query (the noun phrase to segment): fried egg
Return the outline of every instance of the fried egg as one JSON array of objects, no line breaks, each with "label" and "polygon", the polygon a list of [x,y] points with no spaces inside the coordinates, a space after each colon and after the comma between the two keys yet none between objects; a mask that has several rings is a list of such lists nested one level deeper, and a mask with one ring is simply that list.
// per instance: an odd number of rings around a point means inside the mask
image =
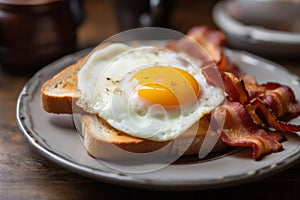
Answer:
[{"label": "fried egg", "polygon": [[86,62],[78,74],[78,88],[81,92],[81,97],[79,101],[79,105],[89,112],[96,114],[107,122],[116,129],[134,137],[143,138],[155,141],[169,141],[179,136],[224,101],[224,94],[222,90],[207,84],[205,79],[201,72],[201,68],[197,67],[193,59],[183,53],[177,53],[161,48],[149,46],[143,46],[134,48],[124,44],[118,43],[114,43],[102,49],[95,51]]}]

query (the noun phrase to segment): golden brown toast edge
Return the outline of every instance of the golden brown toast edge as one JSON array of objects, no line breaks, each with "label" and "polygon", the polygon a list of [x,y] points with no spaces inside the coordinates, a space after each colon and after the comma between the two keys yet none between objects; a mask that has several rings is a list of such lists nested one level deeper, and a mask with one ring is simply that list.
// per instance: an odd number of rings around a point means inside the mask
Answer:
[{"label": "golden brown toast edge", "polygon": [[[147,153],[155,151],[160,149],[164,147],[169,144],[169,141],[161,142],[153,141],[145,139],[139,138],[134,137],[126,134],[112,127],[106,122],[95,115],[82,115],[82,132],[84,135],[84,145],[88,153],[92,156],[96,158],[107,159],[109,160],[114,159],[122,160],[127,159],[130,154],[125,154],[118,150],[119,149],[130,152],[137,153],[136,156],[143,156],[143,153]],[[171,154],[198,155],[200,149],[206,136],[210,137],[210,135],[216,133],[208,132],[209,124],[209,120],[204,117],[199,122],[197,135],[192,135],[188,133],[185,133],[174,141],[168,148],[161,152],[160,156]],[[213,148],[211,152],[217,152],[225,150],[228,146],[219,140]],[[186,147],[185,143],[189,145],[187,149],[183,149],[182,146]]]},{"label": "golden brown toast edge", "polygon": [[[85,59],[85,57],[83,57],[74,64],[71,65],[66,68],[57,74],[52,78],[48,80],[42,85],[41,90],[41,98],[42,106],[44,110],[50,113],[63,114],[72,114],[73,109],[72,108],[72,103],[74,99],[79,97],[75,94],[80,92],[75,88],[76,82],[76,77],[82,63]],[[66,94],[65,95],[61,94],[57,94],[50,92],[49,93],[49,88],[55,87],[55,85],[58,86],[57,90],[60,90],[59,85],[61,84],[65,84],[65,87],[58,93],[62,93],[65,89],[66,90]]]},{"label": "golden brown toast edge", "polygon": [[[83,112],[83,110],[75,104],[71,104],[76,101],[80,96],[80,92],[77,88],[76,83],[77,85],[77,75],[80,69],[83,64],[88,58],[90,54],[80,59],[75,63],[67,67],[57,74],[52,78],[48,80],[42,85],[41,90],[41,96],[42,106],[45,111],[50,113],[61,114],[71,114],[75,111],[76,112]],[[58,85],[61,83],[66,85],[68,94],[64,95],[49,93],[48,90],[51,86]],[[95,47],[94,51],[98,50],[107,46],[112,43],[105,43]]]}]

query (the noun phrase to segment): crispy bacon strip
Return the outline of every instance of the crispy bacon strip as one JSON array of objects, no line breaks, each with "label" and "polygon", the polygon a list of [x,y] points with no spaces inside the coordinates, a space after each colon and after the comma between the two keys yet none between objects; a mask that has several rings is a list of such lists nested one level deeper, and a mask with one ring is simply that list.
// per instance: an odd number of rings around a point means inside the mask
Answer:
[{"label": "crispy bacon strip", "polygon": [[299,114],[300,110],[299,104],[297,102],[294,94],[292,90],[287,86],[282,85],[275,83],[268,83],[263,86],[266,88],[264,95],[260,95],[260,97],[265,103],[269,105],[271,109],[277,117],[282,117],[288,115],[291,117],[297,116]]},{"label": "crispy bacon strip", "polygon": [[193,28],[188,32],[188,36],[195,41],[203,46],[207,53],[217,64],[224,65],[226,64],[226,58],[221,48],[225,42],[225,36],[222,32],[218,31],[211,30],[209,27],[205,26],[198,26]]},{"label": "crispy bacon strip", "polygon": [[247,79],[243,78],[245,84],[245,88],[247,89],[249,95],[252,100],[257,98],[263,101],[277,118],[286,117],[292,118],[300,114],[300,106],[297,102],[294,94],[291,88],[287,86],[276,83],[272,83],[272,82],[261,85],[258,84],[254,79],[254,78],[247,77],[245,78]]},{"label": "crispy bacon strip", "polygon": [[247,107],[249,114],[250,112],[251,117],[257,120],[258,117],[260,120],[259,124],[262,125],[262,119],[271,127],[275,128],[276,130],[288,132],[299,132],[300,130],[300,125],[296,125],[292,124],[282,121],[277,118],[276,114],[274,114],[273,110],[268,106],[266,102],[265,102],[260,99],[257,98],[253,99]]},{"label": "crispy bacon strip", "polygon": [[[267,125],[281,131],[296,132],[300,131],[300,126],[287,123],[278,118],[285,116],[294,117],[300,114],[300,106],[296,101],[295,96],[293,92],[289,87],[285,86],[275,83],[269,83],[262,85],[258,85],[254,79],[247,77],[246,84],[249,91],[245,87],[243,79],[240,79],[232,73],[220,71],[217,67],[210,66],[202,69],[203,73],[209,83],[213,85],[223,89],[226,93],[229,100],[234,102],[238,102],[244,105],[247,111],[250,115],[255,124],[259,125],[260,127],[267,128]],[[248,96],[249,92],[252,96]]]},{"label": "crispy bacon strip", "polygon": [[253,151],[252,156],[255,159],[259,159],[263,155],[282,150],[282,145],[276,140],[282,137],[273,134],[269,135],[265,130],[259,129],[257,125],[253,123],[252,119],[251,117],[242,104],[235,102],[228,102],[223,105],[216,108],[212,114],[212,125],[215,130],[219,133],[221,138],[223,142],[231,146],[241,146],[252,147]]},{"label": "crispy bacon strip", "polygon": [[264,93],[265,89],[265,88],[258,84],[253,76],[248,75],[244,75],[241,79],[243,80],[245,87],[248,93],[250,98],[253,98],[258,96],[262,93]]},{"label": "crispy bacon strip", "polygon": [[225,91],[229,100],[240,103],[246,105],[251,101],[257,98],[261,99],[265,103],[268,108],[263,110],[269,110],[278,118],[289,116],[291,118],[300,115],[300,106],[297,102],[294,94],[292,90],[287,86],[282,85],[277,83],[268,83],[261,85],[258,84],[253,77],[247,76],[241,79],[233,73],[228,72],[224,72],[213,66],[209,66],[203,68],[202,72],[206,79],[209,84],[213,85],[222,89]]},{"label": "crispy bacon strip", "polygon": [[213,85],[222,89],[225,91],[229,99],[229,100],[239,102],[242,104],[244,104],[248,101],[249,97],[248,93],[245,87],[243,80],[241,80],[235,75],[233,73],[227,72],[222,71],[217,68],[213,66],[209,66],[203,68],[202,72],[206,79],[209,84]]},{"label": "crispy bacon strip", "polygon": [[[168,42],[166,47],[178,52],[184,52],[198,61],[198,66],[202,68],[202,71],[208,83],[224,90],[227,96],[227,103],[216,108],[212,115],[212,123],[219,133],[222,140],[229,145],[234,146],[248,146],[253,148],[253,158],[257,159],[262,155],[282,150],[282,146],[278,141],[282,140],[282,135],[270,131],[268,127],[272,127],[279,131],[297,132],[300,131],[300,126],[290,124],[282,120],[288,116],[290,118],[300,115],[300,106],[296,101],[294,93],[289,87],[275,83],[269,83],[262,85],[258,84],[253,76],[246,75],[234,64],[229,62],[221,48],[225,41],[223,33],[216,31],[212,31],[207,27],[203,26],[194,28],[188,32],[188,37],[182,39],[176,42],[172,41]],[[224,124],[221,123],[223,118]]]},{"label": "crispy bacon strip", "polygon": [[167,48],[177,52],[181,51],[186,53],[192,57],[199,62],[199,66],[206,66],[216,64],[220,69],[228,71],[228,67],[229,68],[237,67],[233,65],[229,65],[226,57],[223,51],[222,52],[222,47],[225,42],[225,35],[220,31],[211,30],[208,26],[198,26],[193,28],[188,32],[187,37],[182,38],[178,41],[168,41],[166,46]]}]

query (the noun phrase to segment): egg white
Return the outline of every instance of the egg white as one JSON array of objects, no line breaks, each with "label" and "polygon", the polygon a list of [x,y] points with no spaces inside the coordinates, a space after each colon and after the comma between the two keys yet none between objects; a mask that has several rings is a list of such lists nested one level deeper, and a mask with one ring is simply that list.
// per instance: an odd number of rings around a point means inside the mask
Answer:
[{"label": "egg white", "polygon": [[[180,135],[205,115],[209,113],[216,107],[224,101],[224,95],[223,91],[207,84],[205,79],[201,72],[201,69],[191,62],[193,60],[186,55],[148,46],[133,48],[124,44],[114,43],[105,48],[95,51],[84,65],[78,74],[78,87],[82,94],[80,101],[82,106],[90,112],[95,114],[104,119],[113,127],[132,136],[157,141],[166,141],[174,139]],[[175,67],[185,70],[195,78],[202,90],[202,94],[195,104],[183,107],[176,110],[168,110],[160,105],[146,105],[139,100],[130,79],[135,72],[146,67],[157,65]]]}]

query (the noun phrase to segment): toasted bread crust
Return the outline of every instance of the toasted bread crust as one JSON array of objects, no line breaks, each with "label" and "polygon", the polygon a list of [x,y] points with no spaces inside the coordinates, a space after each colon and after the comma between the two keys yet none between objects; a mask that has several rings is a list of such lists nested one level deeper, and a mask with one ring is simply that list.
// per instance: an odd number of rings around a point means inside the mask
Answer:
[{"label": "toasted bread crust", "polygon": [[[204,141],[205,137],[213,137],[215,133],[208,129],[209,127],[209,122],[206,118],[202,118],[199,122],[197,133],[190,134],[188,131],[174,141],[159,142],[135,137],[128,135],[112,127],[103,120],[93,115],[82,115],[82,132],[84,135],[84,144],[89,154],[96,158],[109,159],[127,159],[129,155],[123,152],[142,153],[147,153],[155,151],[165,147],[164,151],[160,152],[160,156],[172,154],[187,155],[197,155]],[[218,140],[210,152],[215,152],[224,150],[228,146],[219,140]],[[170,142],[174,142],[171,145],[167,146]]]},{"label": "toasted bread crust", "polygon": [[73,100],[77,100],[80,95],[80,91],[76,88],[77,76],[78,72],[80,69],[83,62],[85,61],[86,57],[83,57],[75,63],[69,66],[50,79],[44,83],[41,89],[41,94],[42,106],[44,110],[50,113],[63,114],[72,114],[74,109],[72,106]]},{"label": "toasted bread crust", "polygon": [[[78,106],[73,102],[77,101],[80,96],[80,92],[77,88],[77,75],[83,63],[87,60],[89,55],[87,55],[78,60],[77,62],[67,67],[57,74],[52,78],[48,80],[42,85],[41,90],[41,96],[42,106],[44,110],[50,113],[59,114],[71,114],[75,112],[84,112],[83,109]],[[107,46],[111,43],[105,43],[98,46],[94,49],[98,50]]]}]

